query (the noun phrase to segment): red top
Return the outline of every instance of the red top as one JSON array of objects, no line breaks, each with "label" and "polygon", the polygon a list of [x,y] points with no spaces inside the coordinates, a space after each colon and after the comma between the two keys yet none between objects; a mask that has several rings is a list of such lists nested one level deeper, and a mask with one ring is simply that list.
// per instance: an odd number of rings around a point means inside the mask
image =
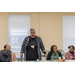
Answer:
[{"label": "red top", "polygon": [[74,59],[74,52],[70,52],[72,55]]}]

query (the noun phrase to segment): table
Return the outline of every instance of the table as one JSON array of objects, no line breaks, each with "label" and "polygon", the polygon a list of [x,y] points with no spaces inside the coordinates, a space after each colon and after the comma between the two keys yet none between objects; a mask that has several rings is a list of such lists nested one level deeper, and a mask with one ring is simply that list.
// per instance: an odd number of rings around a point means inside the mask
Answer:
[{"label": "table", "polygon": [[[11,61],[14,62],[58,62],[55,60],[42,60],[40,61]],[[62,61],[65,62],[75,62],[75,60],[64,60],[66,61]]]}]

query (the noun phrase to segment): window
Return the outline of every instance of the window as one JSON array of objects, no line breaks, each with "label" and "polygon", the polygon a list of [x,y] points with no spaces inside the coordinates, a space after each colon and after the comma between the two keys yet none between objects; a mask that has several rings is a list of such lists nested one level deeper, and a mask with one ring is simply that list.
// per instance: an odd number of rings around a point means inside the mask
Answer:
[{"label": "window", "polygon": [[9,45],[11,46],[11,50],[14,52],[15,52],[17,58],[20,58],[20,54],[22,42],[23,42],[24,38],[30,34],[30,30],[29,32],[30,28],[30,15],[9,15],[8,21],[8,25],[9,37]]},{"label": "window", "polygon": [[75,16],[63,16],[63,49],[65,52],[69,51],[68,48],[68,46],[73,45],[75,46],[75,33],[74,35],[75,31]]}]

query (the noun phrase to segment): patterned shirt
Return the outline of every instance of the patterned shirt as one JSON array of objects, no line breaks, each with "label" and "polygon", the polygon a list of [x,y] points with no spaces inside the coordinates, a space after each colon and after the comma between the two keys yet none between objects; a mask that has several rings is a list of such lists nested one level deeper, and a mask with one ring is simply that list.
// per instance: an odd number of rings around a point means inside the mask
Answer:
[{"label": "patterned shirt", "polygon": [[68,52],[66,53],[65,54],[65,59],[68,60],[73,60],[75,57],[75,53],[74,51],[74,56],[72,53]]},{"label": "patterned shirt", "polygon": [[54,54],[55,53],[52,53],[51,58],[51,60],[55,60],[59,59],[59,57],[58,53]]}]

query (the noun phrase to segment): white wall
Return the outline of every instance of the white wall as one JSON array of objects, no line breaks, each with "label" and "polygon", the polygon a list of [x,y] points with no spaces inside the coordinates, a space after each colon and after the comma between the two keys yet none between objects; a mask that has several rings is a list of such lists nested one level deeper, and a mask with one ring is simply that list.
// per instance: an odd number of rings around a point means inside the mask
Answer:
[{"label": "white wall", "polygon": [[65,52],[69,51],[68,48],[68,46],[73,45],[75,46],[75,16],[63,16],[63,49]]}]

